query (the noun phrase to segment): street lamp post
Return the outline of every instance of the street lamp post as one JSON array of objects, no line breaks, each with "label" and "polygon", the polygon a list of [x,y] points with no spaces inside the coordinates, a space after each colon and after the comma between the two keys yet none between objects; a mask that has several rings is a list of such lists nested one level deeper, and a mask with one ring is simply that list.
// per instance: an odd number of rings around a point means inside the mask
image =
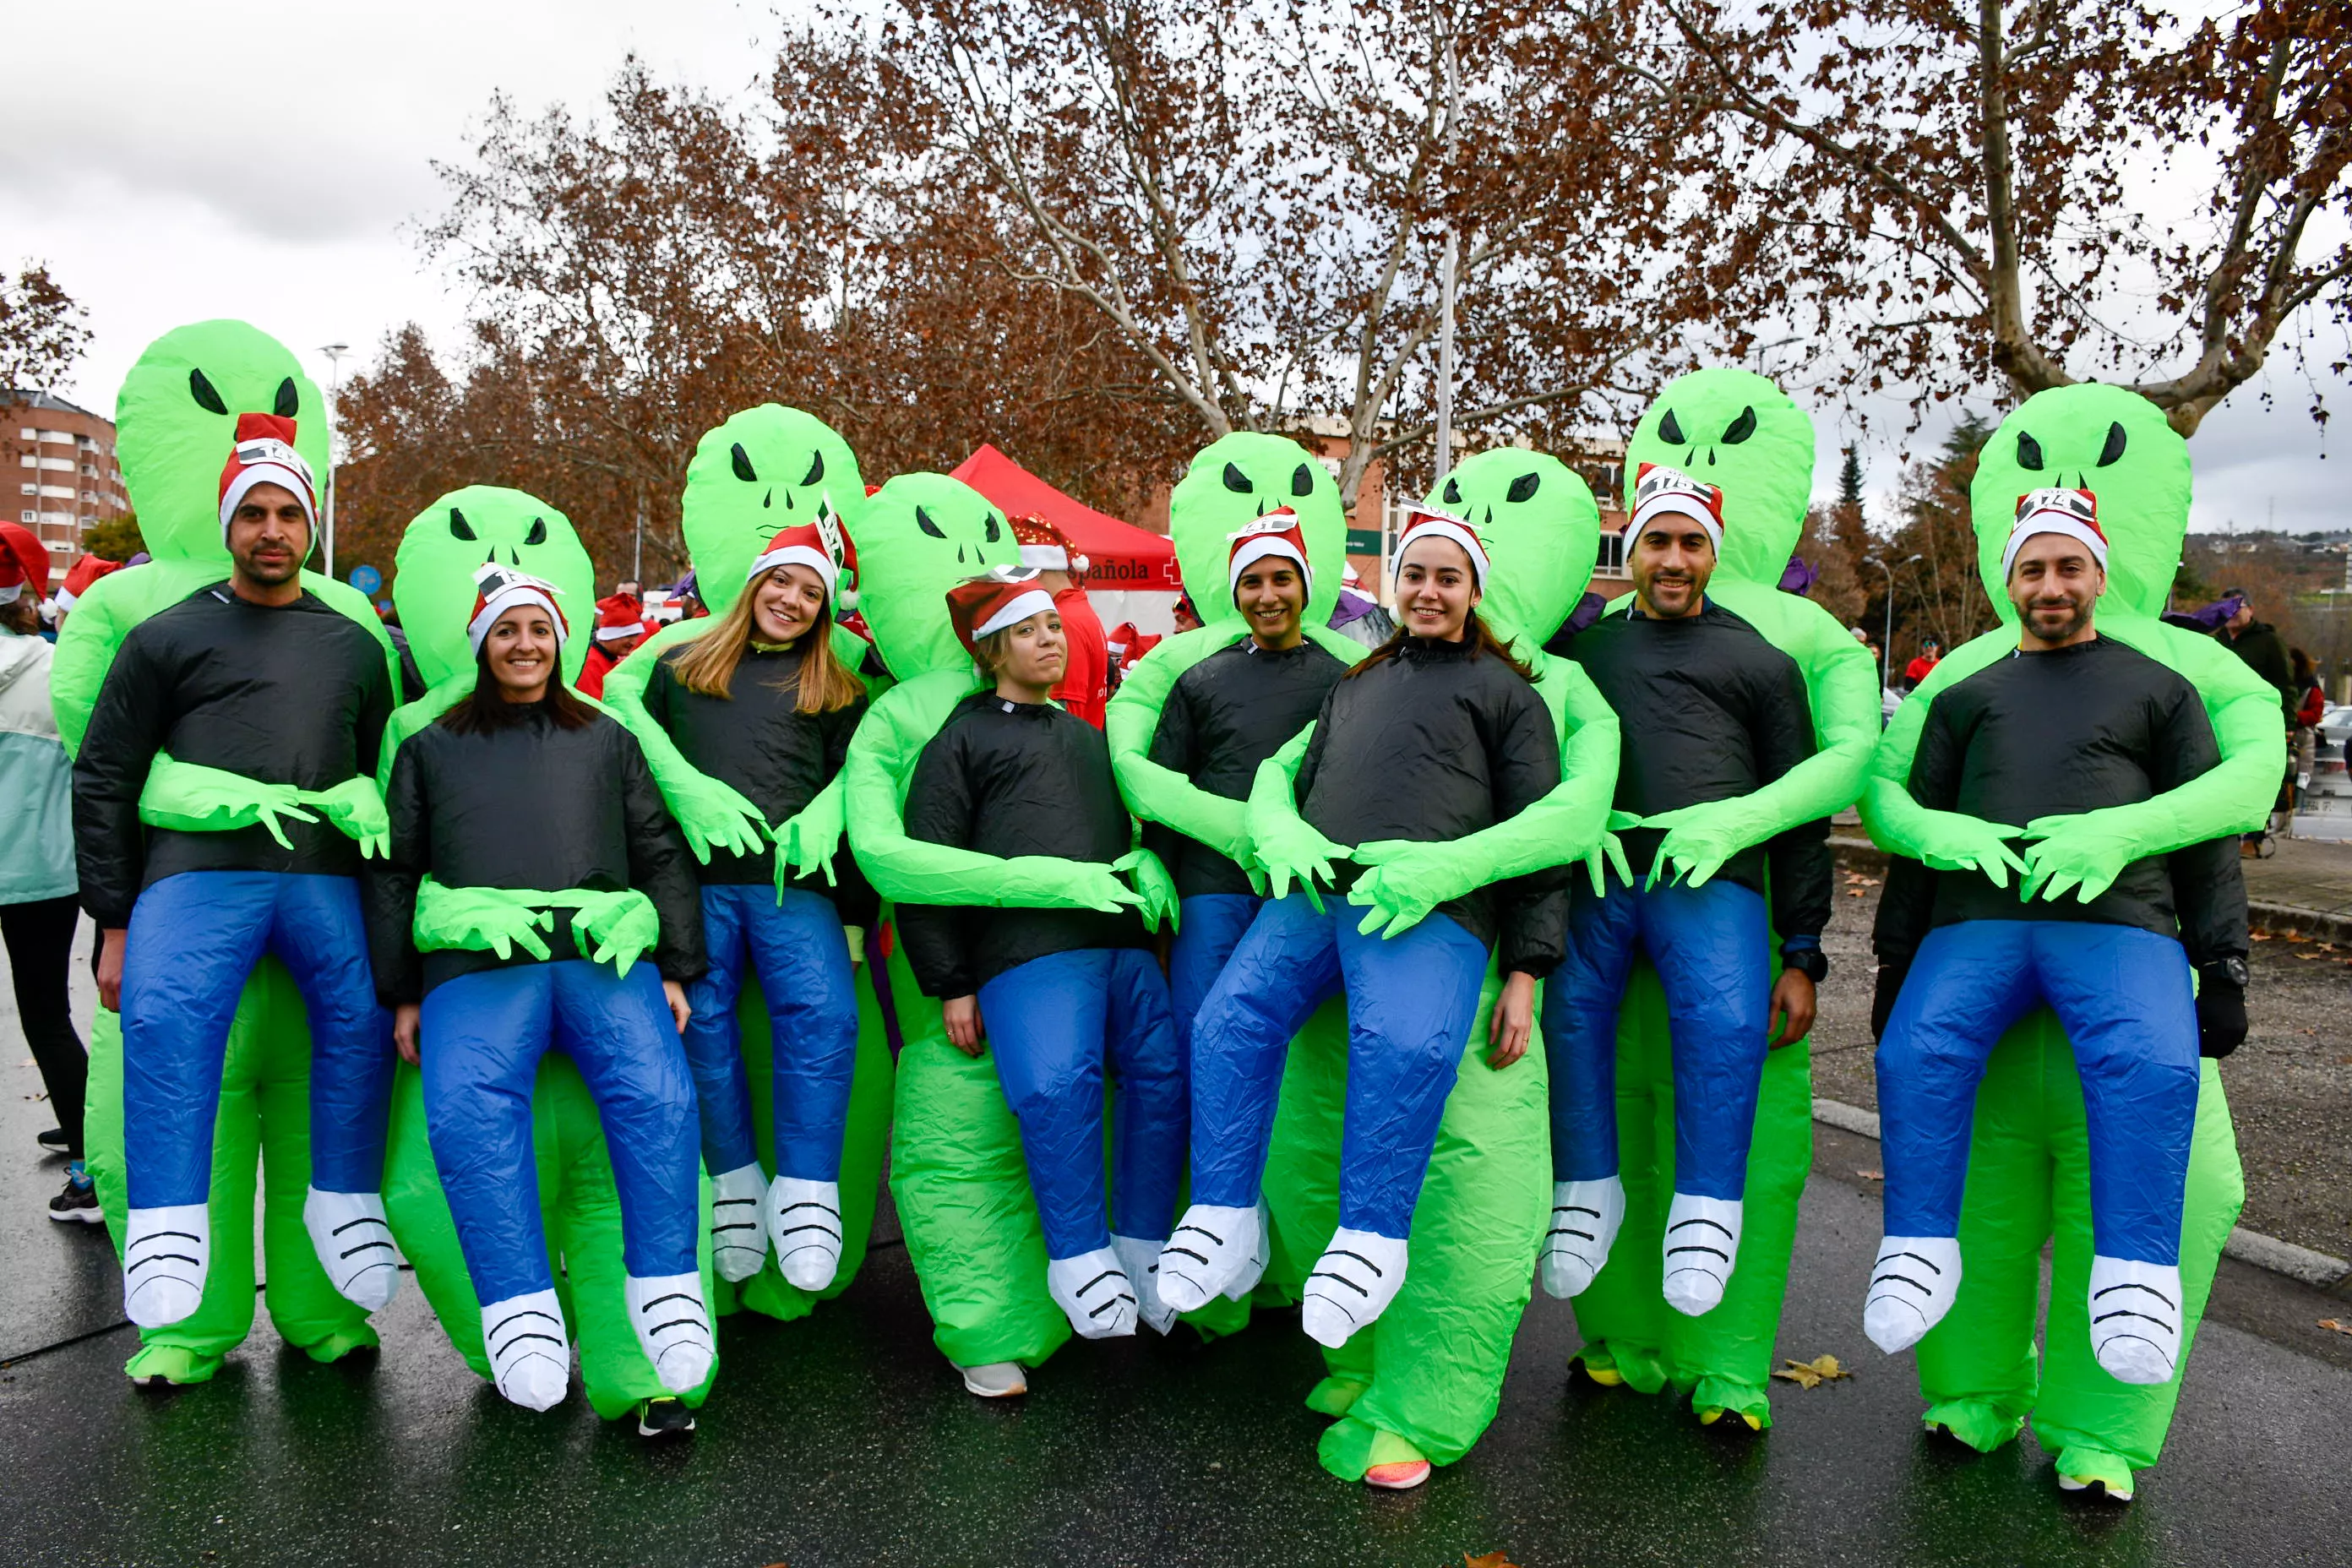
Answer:
[{"label": "street lamp post", "polygon": [[[1885,574],[1887,593],[1885,608],[1882,658],[1882,687],[1892,689],[1892,617],[1895,592],[1893,570],[1881,557],[1869,556],[1864,558],[1865,563],[1877,565]],[[1897,564],[1907,566],[1923,559],[1921,553],[1914,553]]]},{"label": "street lamp post", "polygon": [[329,430],[327,476],[324,514],[323,563],[325,575],[331,579],[335,570],[335,441],[339,418],[340,359],[350,352],[348,343],[335,342],[321,347],[321,351],[331,361],[331,384],[328,415]]}]

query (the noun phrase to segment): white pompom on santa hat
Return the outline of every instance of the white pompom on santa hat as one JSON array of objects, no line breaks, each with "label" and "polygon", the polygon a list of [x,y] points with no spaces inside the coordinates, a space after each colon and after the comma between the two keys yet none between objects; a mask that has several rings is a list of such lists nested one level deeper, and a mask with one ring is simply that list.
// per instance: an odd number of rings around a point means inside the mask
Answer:
[{"label": "white pompom on santa hat", "polygon": [[235,444],[220,479],[219,518],[225,542],[231,521],[248,493],[260,484],[276,484],[292,492],[305,511],[315,544],[318,523],[315,481],[310,468],[295,447],[296,422],[290,417],[246,412],[238,416]]},{"label": "white pompom on santa hat", "polygon": [[842,588],[841,580],[845,573],[854,582],[857,570],[855,544],[832,512],[828,503],[813,522],[790,526],[775,534],[750,567],[746,582],[758,579],[762,574],[785,564],[798,564],[815,572],[823,582],[827,599],[843,612],[856,608],[856,587]]},{"label": "white pompom on santa hat", "polygon": [[1628,543],[1638,538],[1654,518],[1680,515],[1696,522],[1707,534],[1715,550],[1720,554],[1724,535],[1721,489],[1663,465],[1643,463],[1637,469],[1634,504],[1623,531]]},{"label": "white pompom on santa hat", "polygon": [[1391,580],[1401,572],[1403,556],[1410,546],[1424,539],[1438,538],[1448,540],[1463,549],[1469,558],[1476,585],[1482,592],[1489,569],[1489,559],[1475,529],[1467,521],[1443,512],[1416,509],[1409,511],[1389,567]]},{"label": "white pompom on santa hat", "polygon": [[2103,572],[2107,565],[2108,543],[2097,521],[2095,494],[2085,489],[2047,488],[2031,491],[2019,498],[2015,522],[2004,546],[2001,565],[2004,581],[2026,541],[2039,534],[2055,534],[2072,538],[2085,545]]},{"label": "white pompom on santa hat", "polygon": [[535,605],[547,611],[553,626],[559,650],[569,638],[569,625],[559,605],[561,590],[547,581],[493,563],[478,569],[474,575],[478,593],[475,608],[467,626],[472,651],[478,658],[488,634],[504,612],[520,605]]},{"label": "white pompom on santa hat", "polygon": [[961,582],[948,590],[946,596],[951,625],[961,643],[976,656],[978,640],[1055,607],[1052,595],[1043,587],[1041,571],[1032,568],[998,567],[982,576]]},{"label": "white pompom on santa hat", "polygon": [[1297,563],[1309,598],[1312,594],[1312,581],[1300,520],[1295,510],[1286,505],[1262,516],[1229,536],[1229,595],[1237,592],[1240,579],[1249,565],[1270,557],[1286,558]]}]

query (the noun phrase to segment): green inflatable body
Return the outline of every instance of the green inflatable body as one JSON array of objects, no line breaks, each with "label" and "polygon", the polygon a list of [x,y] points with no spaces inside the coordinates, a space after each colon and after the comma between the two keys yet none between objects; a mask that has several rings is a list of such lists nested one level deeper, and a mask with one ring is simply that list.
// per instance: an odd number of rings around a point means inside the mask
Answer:
[{"label": "green inflatable body", "polygon": [[[151,343],[129,372],[118,403],[118,456],[152,561],[101,578],[78,601],[58,640],[52,677],[52,700],[64,745],[77,752],[108,669],[124,637],[143,619],[226,577],[230,566],[218,520],[218,484],[240,413],[274,413],[297,419],[297,446],[315,473],[326,471],[328,426],[323,398],[285,346],[240,321],[211,321],[175,329]],[[258,1159],[268,1306],[281,1337],[322,1362],[378,1342],[362,1311],[336,1293],[313,1255],[300,1217],[310,1166],[308,1123],[310,1040],[305,1008],[288,970],[266,957],[247,982],[231,1028],[215,1134],[211,1199],[214,1260],[198,1310],[176,1324],[141,1331],[141,1349],[125,1366],[131,1377],[183,1384],[208,1380],[249,1331],[255,1310],[251,1234]],[[125,1208],[121,1020],[101,1008],[92,1025],[87,1162],[119,1252]],[[369,601],[349,586],[306,571],[303,587],[373,631],[392,652]]]},{"label": "green inflatable body", "polygon": [[[2038,394],[2011,413],[1986,443],[1971,496],[1981,575],[2003,625],[1951,653],[1890,722],[1863,801],[1864,825],[1881,846],[1943,868],[1977,864],[1999,845],[1992,825],[1919,807],[1903,789],[1928,707],[1939,690],[2016,647],[2015,615],[2004,594],[1999,562],[2020,494],[2049,485],[2095,491],[2111,553],[2097,628],[2179,671],[2200,689],[2223,756],[2222,764],[2190,784],[2137,806],[2084,814],[2024,852],[2040,897],[2066,892],[2063,878],[2100,889],[2136,857],[2252,829],[2262,823],[2276,788],[2279,735],[2275,693],[2213,640],[2160,623],[2187,526],[2191,480],[2188,447],[2154,406],[2126,390],[2092,384]],[[1978,1096],[1959,1238],[1967,1267],[1954,1309],[1916,1347],[1927,1424],[1986,1452],[2014,1437],[2029,1414],[2063,1480],[2129,1497],[2135,1471],[2156,1464],[2179,1396],[2179,1380],[2141,1387],[2112,1378],[2092,1358],[2084,1303],[2092,1245],[2083,1098],[2069,1043],[2046,1009],[2011,1028],[1995,1050]],[[2221,1250],[2243,1202],[2243,1177],[2216,1064],[2205,1061],[2188,1171],[2179,1264],[2184,1293],[2181,1373]],[[2039,1366],[2033,1340],[2043,1243],[2053,1248],[2046,1368]]]},{"label": "green inflatable body", "polygon": [[[1773,784],[1746,796],[1675,812],[1650,824],[1671,828],[1659,854],[1673,873],[1702,879],[1738,850],[1853,804],[1878,736],[1879,687],[1867,651],[1822,607],[1776,587],[1802,532],[1815,450],[1811,419],[1768,378],[1740,370],[1696,371],[1668,384],[1639,423],[1628,447],[1624,478],[1628,504],[1642,463],[1669,466],[1723,489],[1724,548],[1706,595],[1738,615],[1800,665],[1813,712],[1817,754]],[[1769,1052],[1764,1068],[1747,1178],[1738,1262],[1720,1304],[1696,1319],[1673,1310],[1661,1298],[1662,1237],[1674,1177],[1672,1059],[1665,1005],[1654,970],[1637,963],[1620,1019],[1617,1108],[1627,1215],[1607,1265],[1574,1305],[1584,1344],[1578,1358],[1595,1380],[1653,1394],[1673,1384],[1710,1424],[1729,1410],[1756,1430],[1769,1425],[1769,1380],[1801,1199],[1811,1156],[1810,1046],[1801,1042]],[[1633,602],[1628,595],[1611,608],[1622,615]]]},{"label": "green inflatable body", "polygon": [[[475,485],[438,498],[407,525],[397,553],[394,598],[428,693],[394,714],[380,769],[387,784],[397,746],[474,689],[477,667],[465,629],[478,594],[473,574],[488,562],[517,568],[555,584],[575,629],[595,596],[593,567],[569,519],[546,503],[522,491]],[[568,1057],[551,1050],[541,1061],[534,1087],[532,1130],[541,1215],[551,1261],[593,1407],[606,1420],[625,1415],[645,1400],[669,1396],[628,1322],[619,1211],[601,1119],[578,1070]],[[384,1197],[394,1234],[451,1342],[479,1376],[492,1376],[481,1338],[481,1313],[430,1147],[419,1071],[404,1062],[395,1076]],[[563,677],[575,681],[584,662],[589,640],[576,633],[564,643]],[[707,1226],[698,1254],[707,1300],[713,1285]],[[711,1386],[709,1379],[683,1398],[698,1407]]]},{"label": "green inflatable body", "polygon": [[[1548,1080],[1539,1048],[1507,1070],[1487,1067],[1484,1037],[1475,1030],[1444,1113],[1414,1223],[1413,1266],[1402,1291],[1373,1327],[1325,1356],[1328,1375],[1307,1395],[1309,1407],[1338,1417],[1318,1446],[1327,1469],[1353,1481],[1373,1465],[1421,1458],[1449,1464],[1467,1452],[1492,1418],[1547,1214]],[[1400,931],[1461,890],[1583,856],[1601,834],[1617,764],[1617,722],[1580,671],[1538,651],[1581,595],[1596,555],[1598,514],[1589,488],[1559,462],[1539,454],[1507,449],[1470,459],[1430,503],[1471,520],[1489,550],[1493,581],[1479,611],[1532,662],[1563,742],[1563,785],[1518,818],[1451,845],[1360,845],[1353,858],[1373,866],[1352,892],[1370,924]],[[1244,812],[1150,763],[1146,754],[1168,694],[1185,668],[1246,635],[1228,596],[1197,595],[1204,626],[1161,644],[1130,673],[1111,705],[1108,730],[1119,778],[1137,811],[1237,857],[1281,867],[1277,886],[1325,849],[1298,817],[1286,787],[1304,740],[1286,750]],[[1292,442],[1255,435],[1229,437],[1199,454],[1171,500],[1171,532],[1190,581],[1223,582],[1229,534],[1264,511],[1265,493],[1299,510],[1318,592],[1307,608],[1308,636],[1349,663],[1364,648],[1324,628],[1345,542],[1336,492],[1315,483],[1322,469]],[[1345,1002],[1321,1008],[1289,1048],[1264,1185],[1275,1232],[1265,1289],[1292,1297],[1337,1225],[1339,1161],[1348,1049]],[[1490,1012],[1501,980],[1490,968],[1479,1016]]]},{"label": "green inflatable body", "polygon": [[[751,566],[776,533],[828,510],[846,524],[863,514],[867,500],[856,458],[839,436],[804,411],[764,404],[735,415],[699,440],[681,498],[682,530],[709,616],[667,626],[607,673],[601,704],[636,736],[657,784],[698,859],[707,863],[713,844],[748,853],[774,842],[781,876],[827,867],[842,850],[845,826],[844,781],[837,778],[789,823],[769,824],[748,798],[690,764],[643,706],[647,682],[661,654],[712,630],[742,589]],[[743,1308],[780,1321],[796,1320],[848,1288],[862,1264],[870,1236],[890,1117],[894,1069],[869,951],[853,936],[851,952],[860,958],[859,1043],[845,1136],[841,1186],[844,1252],[832,1284],[814,1295],[785,1281],[772,1253],[750,1279],[717,1282],[712,1309],[723,1317]],[[747,972],[738,1006],[739,1035],[751,1094],[755,1133],[764,1173],[773,1175],[773,1083],[771,1020],[756,975]],[[888,682],[872,674],[865,641],[846,627],[834,627],[834,650],[846,668],[865,670],[869,695],[878,695]]]}]

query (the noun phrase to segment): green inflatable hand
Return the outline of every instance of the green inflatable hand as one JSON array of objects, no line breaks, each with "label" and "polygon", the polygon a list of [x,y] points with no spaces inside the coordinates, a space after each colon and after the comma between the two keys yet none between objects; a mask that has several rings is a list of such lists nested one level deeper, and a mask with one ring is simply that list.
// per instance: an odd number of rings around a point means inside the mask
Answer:
[{"label": "green inflatable hand", "polygon": [[1179,902],[1173,879],[1156,853],[1140,846],[1112,864],[1112,871],[1126,874],[1139,901],[1137,906],[1148,931],[1156,933],[1164,921],[1172,934],[1179,927]]}]

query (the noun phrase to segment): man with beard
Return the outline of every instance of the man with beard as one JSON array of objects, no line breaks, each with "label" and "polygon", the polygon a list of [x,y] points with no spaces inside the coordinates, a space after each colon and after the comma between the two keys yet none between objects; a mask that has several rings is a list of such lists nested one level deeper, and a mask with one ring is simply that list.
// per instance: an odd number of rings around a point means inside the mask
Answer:
[{"label": "man with beard", "polygon": [[[2089,1283],[2092,1351],[2110,1375],[2137,1385],[2168,1383],[2180,1357],[2182,1317],[2179,1257],[2187,1156],[2200,1091],[2200,1026],[2243,1027],[2245,905],[2205,863],[2151,854],[2133,861],[2095,899],[2063,899],[2070,886],[2010,888],[2001,873],[1896,861],[1878,924],[1882,996],[1896,987],[1876,1061],[1886,1166],[1885,1232],[1864,1310],[1868,1334],[1889,1353],[1914,1344],[1950,1310],[1962,1276],[1958,1234],[1976,1086],[2001,1034],[2037,1005],[2051,1006],[2072,1042],[2085,1099],[2094,1247]],[[2216,767],[2221,756],[2204,706],[2189,680],[2095,626],[2095,603],[2105,590],[2108,547],[2090,491],[2043,489],[2023,497],[2002,557],[2007,593],[2021,620],[2017,651],[1942,689],[1930,710],[1909,773],[1908,792],[1921,807],[2013,826],[2018,839],[2047,837],[2063,818],[2151,800]]]}]

